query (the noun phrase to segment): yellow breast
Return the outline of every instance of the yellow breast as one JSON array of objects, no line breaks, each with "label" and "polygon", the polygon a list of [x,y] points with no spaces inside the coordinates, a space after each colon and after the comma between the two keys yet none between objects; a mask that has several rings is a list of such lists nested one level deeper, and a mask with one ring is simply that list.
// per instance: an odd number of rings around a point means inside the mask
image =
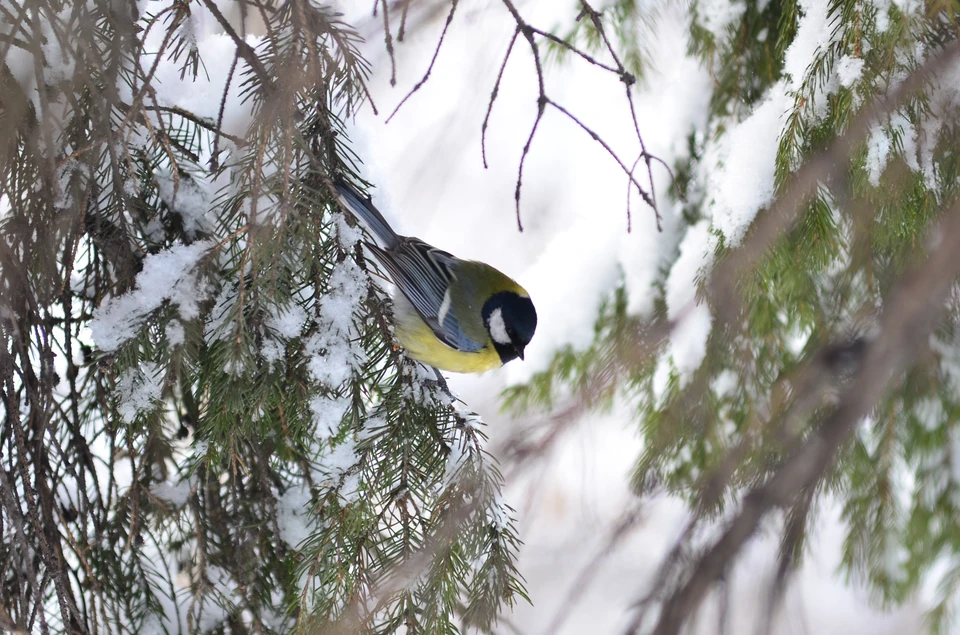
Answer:
[{"label": "yellow breast", "polygon": [[439,340],[427,324],[412,309],[408,311],[397,305],[394,318],[397,340],[411,358],[442,370],[463,373],[478,373],[497,368],[502,365],[499,355],[492,346],[486,346],[475,352],[463,352],[450,347]]}]

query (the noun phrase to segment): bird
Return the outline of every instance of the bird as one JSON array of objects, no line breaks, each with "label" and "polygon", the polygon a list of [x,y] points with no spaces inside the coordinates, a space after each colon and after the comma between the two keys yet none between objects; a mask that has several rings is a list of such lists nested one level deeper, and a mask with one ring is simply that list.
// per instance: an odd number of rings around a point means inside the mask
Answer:
[{"label": "bird", "polygon": [[364,225],[378,242],[363,242],[386,271],[395,286],[393,319],[396,341],[409,357],[440,370],[461,373],[480,373],[497,368],[515,359],[524,359],[524,351],[534,335],[537,325],[537,314],[529,293],[513,279],[486,263],[458,258],[415,237],[398,235],[373,204],[372,199],[362,194],[341,176],[333,181],[340,205]]}]

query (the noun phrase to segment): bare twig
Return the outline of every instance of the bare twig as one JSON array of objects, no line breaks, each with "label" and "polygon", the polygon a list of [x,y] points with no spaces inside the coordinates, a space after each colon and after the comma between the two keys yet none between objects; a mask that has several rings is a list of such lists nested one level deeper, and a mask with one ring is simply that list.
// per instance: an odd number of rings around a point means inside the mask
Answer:
[{"label": "bare twig", "polygon": [[[515,212],[518,230],[524,230],[519,206],[526,161],[548,105],[552,105],[583,129],[614,158],[626,174],[628,182],[627,215],[627,230],[632,229],[629,185],[635,186],[644,201],[654,209],[658,230],[662,230],[661,216],[656,204],[656,197],[651,165],[654,160],[664,163],[649,153],[640,134],[631,89],[636,80],[624,67],[612,46],[595,11],[591,14],[607,48],[615,61],[616,67],[601,61],[580,48],[548,32],[531,25],[522,17],[513,0],[500,0],[514,19],[516,27],[510,39],[490,95],[481,129],[481,157],[485,168],[489,167],[486,149],[486,135],[493,106],[498,96],[505,69],[513,52],[518,35],[522,35],[527,42],[533,58],[537,80],[537,111],[521,152],[514,192]],[[567,108],[549,97],[547,93],[541,52],[537,38],[542,38],[576,55],[593,66],[617,76],[625,87],[633,123],[641,149],[640,157],[645,161],[649,180],[648,191],[634,176],[636,164],[629,169],[609,145],[584,122],[571,114]],[[444,27],[425,74],[403,98],[386,120],[388,124],[401,108],[429,79],[457,7],[457,0],[453,0]],[[385,39],[392,67],[391,84],[395,76],[391,38],[386,4],[384,0],[383,7]],[[410,2],[403,2],[404,20]],[[402,40],[402,24],[398,40]],[[379,5],[375,1],[374,14]]]},{"label": "bare twig", "polygon": [[591,64],[609,72],[619,75],[623,72],[598,60],[589,54],[577,47],[550,33],[531,26],[530,30],[534,33],[575,54]]},{"label": "bare twig", "polygon": [[485,144],[486,132],[494,103],[499,93],[499,89],[506,66],[512,52],[513,47],[520,32],[519,28],[513,32],[505,55],[489,98],[487,109],[481,129],[481,149],[484,168],[487,169],[488,165],[486,155],[486,148]]},{"label": "bare twig", "polygon": [[[631,89],[637,79],[626,70],[610,41],[602,24],[601,15],[584,0],[580,0],[584,13],[590,17],[591,21],[601,36],[609,53],[616,63],[616,71],[624,87],[637,139],[641,147],[641,152],[640,156],[646,163],[650,189],[649,199],[644,195],[645,201],[654,209],[658,231],[662,231],[662,220],[656,201],[655,185],[653,177],[651,161],[656,158],[647,151],[646,146],[640,131]],[[628,233],[630,229],[629,185],[628,187]],[[675,182],[672,172],[668,166],[668,173]],[[665,162],[657,158],[660,163],[666,166]],[[638,190],[643,194],[638,185]],[[631,179],[633,170],[631,169]]]},{"label": "bare twig", "polygon": [[[384,37],[386,50],[391,64],[391,69],[390,86],[396,86],[396,64],[392,33],[390,28],[388,4],[387,0],[381,0],[383,19]],[[376,11],[376,2],[374,6],[374,11]]]},{"label": "bare twig", "polygon": [[[647,194],[639,183],[633,176],[633,170],[627,167],[606,141],[590,128],[581,120],[571,113],[564,107],[551,99],[548,99],[548,103],[569,118],[581,128],[609,154],[617,163],[628,177],[629,181],[633,183],[639,193],[647,204],[656,210],[655,203],[649,194]],[[658,230],[659,228],[659,216],[658,214]]]},{"label": "bare twig", "polygon": [[451,7],[433,55],[426,71],[424,75],[414,86],[400,102],[386,120],[388,124],[394,116],[409,98],[420,89],[429,78],[440,51],[449,27],[453,19],[459,0],[452,0]]},{"label": "bare twig", "polygon": [[547,102],[543,69],[538,45],[535,39],[533,30],[522,18],[511,0],[502,0],[516,22],[517,28],[527,41],[534,59],[536,73],[538,85],[537,114],[529,135],[522,151],[514,197],[516,217],[519,231],[523,231],[519,205],[523,173],[526,159],[532,143],[544,113]]},{"label": "bare twig", "polygon": [[402,10],[400,27],[399,27],[397,39],[398,42],[402,42],[404,38],[405,34],[406,24],[409,8],[411,3],[410,0],[402,0]]},{"label": "bare twig", "polygon": [[216,126],[216,131],[211,158],[211,166],[214,171],[219,164],[219,144],[221,136],[225,136],[239,146],[243,144],[243,139],[238,143],[238,139],[230,136],[223,132],[222,125],[226,103],[232,81],[239,58],[239,54],[235,53],[229,70],[221,98]]}]

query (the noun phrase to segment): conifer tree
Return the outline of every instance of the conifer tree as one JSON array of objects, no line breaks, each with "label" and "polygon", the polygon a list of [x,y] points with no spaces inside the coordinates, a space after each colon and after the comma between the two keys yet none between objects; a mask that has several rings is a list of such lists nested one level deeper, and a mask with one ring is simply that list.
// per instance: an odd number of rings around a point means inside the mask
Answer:
[{"label": "conifer tree", "polygon": [[[393,347],[387,297],[373,281],[357,228],[334,206],[331,178],[344,175],[362,186],[342,123],[367,102],[367,65],[357,50],[358,36],[330,7],[309,0],[269,3],[14,0],[0,3],[4,33],[0,39],[0,385],[4,409],[0,440],[0,628],[20,632],[123,633],[452,632],[468,627],[488,631],[502,608],[524,596],[513,561],[517,543],[511,512],[499,498],[500,475],[484,451],[480,422],[439,387],[433,376]],[[198,34],[211,23],[224,34],[202,51]],[[247,36],[247,22],[260,22],[261,36]]]}]

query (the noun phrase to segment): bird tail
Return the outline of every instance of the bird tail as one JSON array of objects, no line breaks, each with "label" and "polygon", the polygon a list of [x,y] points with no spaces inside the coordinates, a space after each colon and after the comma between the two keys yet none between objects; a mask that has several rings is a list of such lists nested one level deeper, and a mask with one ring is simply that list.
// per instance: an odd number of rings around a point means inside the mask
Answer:
[{"label": "bird tail", "polygon": [[394,247],[399,243],[399,237],[372,203],[369,197],[364,196],[343,179],[338,177],[334,182],[340,204],[365,225],[388,250]]}]

